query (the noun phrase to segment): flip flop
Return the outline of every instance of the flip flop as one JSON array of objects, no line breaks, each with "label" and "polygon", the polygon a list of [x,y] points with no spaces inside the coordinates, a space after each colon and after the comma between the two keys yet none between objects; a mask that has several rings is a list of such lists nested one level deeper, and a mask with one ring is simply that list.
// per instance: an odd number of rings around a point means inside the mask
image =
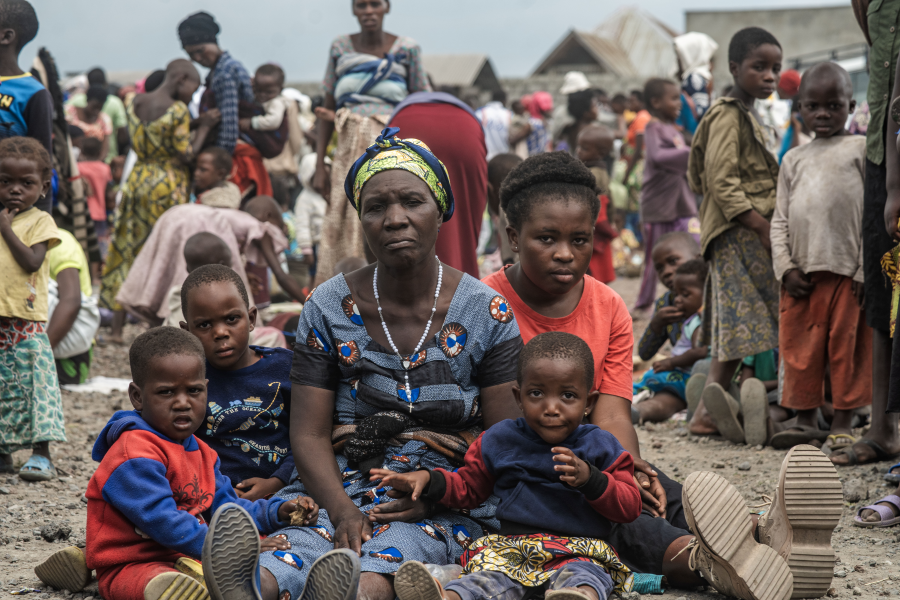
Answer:
[{"label": "flip flop", "polygon": [[833,452],[852,446],[860,440],[850,434],[843,433],[839,434],[827,435],[827,443]]},{"label": "flip flop", "polygon": [[718,384],[714,383],[706,386],[702,394],[702,400],[713,421],[714,421],[719,432],[724,438],[734,443],[745,443],[744,431],[738,419],[738,412],[740,404]]},{"label": "flip flop", "polygon": [[771,439],[771,446],[775,449],[789,449],[802,444],[807,444],[811,441],[823,441],[829,437],[828,431],[823,431],[819,429],[808,426],[797,426],[785,431],[779,432],[773,435]]},{"label": "flip flop", "polygon": [[57,472],[51,461],[47,457],[37,454],[33,454],[18,472],[21,479],[32,482],[46,481],[57,478]]},{"label": "flip flop", "polygon": [[858,456],[852,446],[841,449],[832,454],[832,456],[843,454],[848,457],[848,463],[844,464],[834,464],[838,467],[849,466],[856,466],[862,464],[869,464],[877,462],[881,462],[895,459],[900,457],[900,452],[892,454],[887,453],[876,441],[863,438],[858,440],[857,444],[863,444],[868,446],[875,452],[876,456],[874,461],[870,461],[866,463],[860,462]]},{"label": "flip flop", "polygon": [[702,373],[698,373],[691,376],[686,384],[685,393],[688,413],[687,420],[690,421],[699,403],[709,375]]},{"label": "flip flop", "polygon": [[[889,507],[881,503],[889,503],[900,511],[900,496],[894,495],[888,495],[872,504],[859,509],[856,516],[854,516],[853,525],[857,527],[868,528],[882,528],[891,527],[900,523],[900,516],[895,516],[893,510]],[[877,522],[871,522],[863,521],[860,516],[862,511],[867,509],[876,511],[882,519]]]},{"label": "flip flop", "polygon": [[740,396],[740,401],[745,441],[749,446],[765,445],[767,441],[768,401],[765,385],[759,379],[749,378],[741,385]]},{"label": "flip flop", "polygon": [[900,484],[900,473],[893,473],[896,469],[900,468],[900,462],[891,467],[888,472],[884,477],[885,481],[895,484]]}]

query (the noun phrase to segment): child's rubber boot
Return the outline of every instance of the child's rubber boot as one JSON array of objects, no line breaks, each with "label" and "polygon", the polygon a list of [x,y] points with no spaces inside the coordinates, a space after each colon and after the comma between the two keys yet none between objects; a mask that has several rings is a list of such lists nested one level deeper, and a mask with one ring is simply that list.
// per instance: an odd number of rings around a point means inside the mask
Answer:
[{"label": "child's rubber boot", "polygon": [[840,521],[843,503],[842,486],[834,465],[820,450],[810,445],[797,445],[788,452],[782,464],[776,489],[771,506],[759,520],[759,539],[772,548],[787,562],[793,574],[794,585],[792,598],[818,598],[824,596],[832,581],[835,556],[831,541],[833,531]]},{"label": "child's rubber boot", "polygon": [[160,574],[153,578],[144,589],[144,600],[209,600],[210,596],[206,588],[195,579],[182,573],[173,571]]},{"label": "child's rubber boot", "polygon": [[707,384],[701,395],[703,403],[719,432],[724,438],[734,443],[745,443],[744,431],[738,419],[740,405],[731,394],[727,392],[717,383]]},{"label": "child's rubber boot", "polygon": [[57,589],[79,592],[91,581],[91,570],[87,567],[84,552],[79,548],[71,545],[54,553],[34,569],[36,576],[45,584]]},{"label": "child's rubber boot", "polygon": [[246,510],[234,503],[228,503],[221,506],[215,513],[210,523],[202,551],[202,570],[210,597],[214,600],[262,600],[258,580],[258,563],[260,551],[260,540],[258,531],[252,518]]},{"label": "child's rubber boot", "polygon": [[757,378],[749,378],[741,384],[740,399],[741,411],[743,418],[743,428],[746,444],[751,446],[766,445],[768,438],[768,397],[764,383]]},{"label": "child's rubber boot", "polygon": [[203,574],[202,565],[197,561],[188,557],[184,556],[178,559],[175,563],[175,569],[180,572],[185,574],[193,578],[205,586],[205,580]]},{"label": "child's rubber boot", "polygon": [[793,577],[786,561],[770,547],[756,542],[753,533],[754,528],[746,505],[739,492],[722,477],[710,472],[695,472],[688,476],[683,488],[683,503],[687,522],[695,535],[689,561],[690,568],[696,571],[720,593],[745,600],[789,600],[793,587]]},{"label": "child's rubber boot", "polygon": [[328,552],[317,559],[312,565],[304,588],[299,600],[355,600],[358,592],[361,567],[359,557],[349,549],[336,549]]},{"label": "child's rubber boot", "polygon": [[410,561],[402,564],[395,576],[394,583],[395,592],[399,600],[444,600],[444,591],[441,583],[437,580],[423,563],[416,561]]}]

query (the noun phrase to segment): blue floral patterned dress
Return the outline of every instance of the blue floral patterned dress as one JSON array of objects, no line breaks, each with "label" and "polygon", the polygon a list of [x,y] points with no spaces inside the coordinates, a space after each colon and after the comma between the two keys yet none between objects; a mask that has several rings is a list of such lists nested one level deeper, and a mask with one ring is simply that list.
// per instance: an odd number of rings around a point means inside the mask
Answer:
[{"label": "blue floral patterned dress", "polygon": [[[336,392],[333,437],[337,462],[343,475],[345,492],[364,514],[380,503],[391,501],[384,495],[388,490],[365,479],[361,472],[376,465],[399,472],[441,468],[452,470],[461,466],[467,446],[482,431],[480,389],[513,382],[522,341],[511,309],[502,296],[469,275],[464,275],[453,297],[442,329],[416,354],[402,359],[369,336],[344,277],[340,274],[314,289],[305,305],[299,321],[291,379],[294,386],[310,386]],[[362,570],[386,574],[395,572],[406,559],[435,564],[448,564],[457,560],[470,542],[499,527],[494,517],[495,504],[490,501],[471,511],[442,511],[419,523],[375,524],[374,537],[363,545]],[[333,548],[334,527],[323,509],[315,527],[288,527],[277,533],[290,541],[292,550],[263,553],[260,564],[278,579],[281,600],[300,596],[312,561]],[[277,495],[290,500],[307,491],[297,478]],[[404,384],[404,371],[408,371],[412,398],[408,398]],[[304,450],[294,447],[295,457]]]}]

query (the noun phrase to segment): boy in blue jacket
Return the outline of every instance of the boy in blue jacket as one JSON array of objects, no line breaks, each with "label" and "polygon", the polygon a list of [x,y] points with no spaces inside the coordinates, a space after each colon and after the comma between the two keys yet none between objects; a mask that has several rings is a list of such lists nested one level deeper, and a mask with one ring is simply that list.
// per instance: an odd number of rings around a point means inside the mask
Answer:
[{"label": "boy in blue jacket", "polygon": [[641,499],[633,478],[633,459],[611,434],[593,425],[582,424],[594,406],[600,393],[591,392],[594,360],[587,344],[575,335],[551,331],[534,337],[520,354],[517,385],[512,389],[525,418],[500,422],[479,437],[468,449],[464,466],[452,473],[441,469],[402,474],[380,469],[370,471],[373,480],[381,479],[383,485],[457,509],[474,508],[494,493],[501,500],[497,512],[501,535],[488,535],[472,542],[462,557],[464,576],[442,588],[421,563],[413,561],[403,564],[395,576],[395,592],[400,600],[478,600],[496,597],[517,584],[525,589],[548,584],[547,600],[604,600],[614,591],[631,591],[632,575],[602,538],[609,534],[612,524],[635,521],[641,511]]}]

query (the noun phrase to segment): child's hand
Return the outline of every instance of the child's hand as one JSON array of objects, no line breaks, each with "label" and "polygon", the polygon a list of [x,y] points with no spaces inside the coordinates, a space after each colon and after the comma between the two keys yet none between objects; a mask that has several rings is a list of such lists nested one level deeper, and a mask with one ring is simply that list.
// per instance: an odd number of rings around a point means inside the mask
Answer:
[{"label": "child's hand", "polygon": [[239,119],[239,128],[241,131],[248,132],[252,130],[252,123],[251,119],[247,118]]},{"label": "child's hand", "polygon": [[815,287],[814,283],[810,281],[808,275],[804,274],[800,269],[792,269],[783,275],[783,284],[788,294],[794,298],[800,299],[809,296]]},{"label": "child's hand", "polygon": [[260,552],[270,552],[279,550],[284,551],[291,549],[291,545],[285,538],[278,536],[274,536],[261,539],[260,542]]},{"label": "child's hand", "polygon": [[235,491],[239,498],[254,501],[271,495],[282,489],[285,485],[279,478],[251,478],[241,482],[235,487]]},{"label": "child's hand", "polygon": [[659,309],[653,316],[650,323],[650,327],[657,333],[661,333],[666,326],[679,322],[684,319],[684,315],[682,311],[673,306],[666,306]]},{"label": "child's hand", "polygon": [[10,210],[4,207],[0,212],[0,229],[11,229],[11,224],[13,219],[16,215],[18,213],[18,209],[14,209]]},{"label": "child's hand", "polygon": [[555,454],[553,458],[554,462],[563,463],[554,467],[555,471],[563,473],[560,477],[560,480],[573,487],[580,487],[586,484],[590,476],[590,466],[585,462],[577,457],[570,449],[563,447],[555,447],[551,449]]},{"label": "child's hand", "polygon": [[286,501],[279,507],[278,514],[279,521],[290,521],[291,514],[302,508],[309,512],[303,523],[304,526],[314,524],[318,521],[319,507],[310,497],[302,496],[294,500]]},{"label": "child's hand", "polygon": [[654,373],[659,373],[666,372],[674,370],[674,366],[670,357],[666,359],[662,360],[655,363],[652,366]]},{"label": "child's hand", "polygon": [[412,501],[417,501],[424,490],[430,484],[430,473],[425,470],[402,474],[396,473],[392,471],[383,469],[372,469],[370,472],[370,480],[373,481],[381,480],[384,487],[391,487],[396,490],[410,493]]},{"label": "child's hand", "polygon": [[859,282],[853,281],[851,284],[851,290],[857,301],[858,305],[860,309],[864,309],[865,303],[865,291],[864,284]]}]

